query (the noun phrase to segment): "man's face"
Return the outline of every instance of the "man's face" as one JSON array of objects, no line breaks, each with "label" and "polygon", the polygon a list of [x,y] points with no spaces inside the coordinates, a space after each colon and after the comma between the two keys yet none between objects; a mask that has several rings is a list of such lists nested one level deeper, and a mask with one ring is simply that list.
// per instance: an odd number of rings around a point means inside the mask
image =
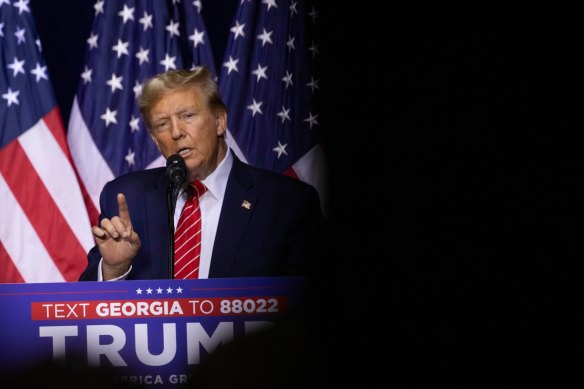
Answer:
[{"label": "man's face", "polygon": [[155,143],[165,158],[177,153],[184,158],[189,173],[188,182],[205,179],[217,166],[225,154],[226,150],[225,144],[220,137],[225,133],[226,125],[226,112],[213,113],[210,109],[207,102],[207,98],[198,88],[190,87],[167,92],[152,108],[150,113],[152,126],[150,133]]}]

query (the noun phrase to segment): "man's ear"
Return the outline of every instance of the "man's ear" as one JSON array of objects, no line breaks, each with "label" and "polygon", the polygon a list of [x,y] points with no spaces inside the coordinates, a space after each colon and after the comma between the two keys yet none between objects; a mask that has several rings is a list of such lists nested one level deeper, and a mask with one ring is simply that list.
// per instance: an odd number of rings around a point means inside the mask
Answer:
[{"label": "man's ear", "polygon": [[221,110],[215,114],[216,120],[217,135],[220,136],[224,136],[227,128],[227,114],[225,111]]}]

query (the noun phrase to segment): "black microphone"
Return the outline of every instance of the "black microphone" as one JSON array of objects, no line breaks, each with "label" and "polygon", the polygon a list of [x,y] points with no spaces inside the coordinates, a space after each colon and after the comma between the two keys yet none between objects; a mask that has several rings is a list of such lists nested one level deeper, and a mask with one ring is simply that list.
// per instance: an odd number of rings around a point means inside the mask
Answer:
[{"label": "black microphone", "polygon": [[166,174],[172,184],[173,188],[180,188],[186,180],[187,176],[187,170],[185,162],[183,158],[179,154],[175,154],[170,156],[167,160],[166,167]]},{"label": "black microphone", "polygon": [[176,202],[180,189],[186,180],[187,176],[187,169],[184,159],[178,154],[174,154],[167,159],[166,170],[166,174],[170,180],[170,184],[167,188],[168,236],[169,240],[168,263],[168,278],[173,280],[174,276],[174,214]]}]

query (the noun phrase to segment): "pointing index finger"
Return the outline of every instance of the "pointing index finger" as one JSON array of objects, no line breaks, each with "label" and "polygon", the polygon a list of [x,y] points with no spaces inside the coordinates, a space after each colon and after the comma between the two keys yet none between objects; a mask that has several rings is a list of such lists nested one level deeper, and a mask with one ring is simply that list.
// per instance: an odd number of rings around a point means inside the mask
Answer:
[{"label": "pointing index finger", "polygon": [[125,225],[130,227],[131,223],[129,211],[125,197],[126,196],[122,193],[118,193],[117,197],[118,205],[118,209],[119,217],[124,224]]}]

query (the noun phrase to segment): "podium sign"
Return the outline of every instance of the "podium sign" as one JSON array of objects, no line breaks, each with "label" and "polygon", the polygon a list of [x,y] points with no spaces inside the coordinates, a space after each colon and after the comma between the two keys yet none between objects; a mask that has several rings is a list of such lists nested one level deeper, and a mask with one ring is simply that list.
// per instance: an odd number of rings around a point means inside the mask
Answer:
[{"label": "podium sign", "polygon": [[300,307],[307,279],[291,277],[270,277],[191,280],[154,280],[111,282],[0,284],[0,373],[8,374],[47,360],[53,360],[64,365],[74,363],[107,368],[118,380],[160,387],[171,387],[189,382],[189,371],[207,355],[220,346],[276,321]]}]

